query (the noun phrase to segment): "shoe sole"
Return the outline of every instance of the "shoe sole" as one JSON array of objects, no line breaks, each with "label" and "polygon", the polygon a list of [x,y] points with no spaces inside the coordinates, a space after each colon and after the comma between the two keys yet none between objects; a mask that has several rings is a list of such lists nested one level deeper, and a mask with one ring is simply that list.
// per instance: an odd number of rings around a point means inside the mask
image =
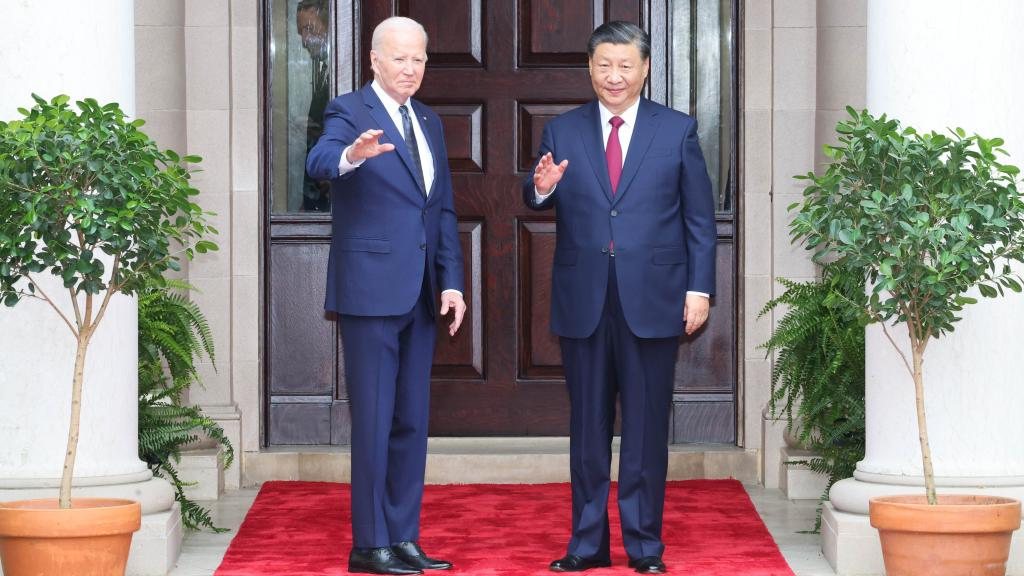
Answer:
[{"label": "shoe sole", "polygon": [[[349,566],[346,570],[350,573],[369,574],[385,574],[387,573],[378,572],[370,570],[355,568]],[[417,574],[423,574],[423,571],[414,572],[409,575],[413,576]]]},{"label": "shoe sole", "polygon": [[611,562],[606,564],[602,564],[592,565],[582,569],[574,570],[565,570],[567,569],[549,567],[550,571],[558,573],[583,572],[588,570],[600,568],[607,568],[612,566]]}]

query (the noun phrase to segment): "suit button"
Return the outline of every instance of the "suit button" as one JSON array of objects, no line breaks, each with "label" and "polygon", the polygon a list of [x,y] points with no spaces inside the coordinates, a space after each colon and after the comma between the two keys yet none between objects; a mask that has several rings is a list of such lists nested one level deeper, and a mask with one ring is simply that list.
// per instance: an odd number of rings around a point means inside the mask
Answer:
[{"label": "suit button", "polygon": [[610,213],[611,216],[614,217],[618,216],[619,212],[618,211],[613,209]]},{"label": "suit button", "polygon": [[609,249],[607,247],[603,247],[601,250],[602,254],[607,254],[609,253]]},{"label": "suit button", "polygon": [[420,244],[419,248],[421,249],[419,250],[424,250],[425,252],[427,245],[425,244]]}]

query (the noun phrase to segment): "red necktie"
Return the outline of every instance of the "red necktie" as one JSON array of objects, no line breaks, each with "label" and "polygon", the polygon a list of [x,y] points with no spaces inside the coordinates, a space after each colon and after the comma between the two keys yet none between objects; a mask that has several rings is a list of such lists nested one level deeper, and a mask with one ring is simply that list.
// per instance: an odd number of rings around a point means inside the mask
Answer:
[{"label": "red necktie", "polygon": [[613,197],[615,193],[621,176],[623,161],[623,157],[621,145],[619,139],[619,128],[625,122],[620,116],[613,116],[609,121],[612,127],[606,148],[606,159],[608,171]]}]

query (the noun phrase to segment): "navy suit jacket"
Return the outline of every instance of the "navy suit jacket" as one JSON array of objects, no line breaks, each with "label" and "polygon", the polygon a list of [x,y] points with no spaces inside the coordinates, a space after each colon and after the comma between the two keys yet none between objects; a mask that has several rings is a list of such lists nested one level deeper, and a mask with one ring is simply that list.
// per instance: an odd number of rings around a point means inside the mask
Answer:
[{"label": "navy suit jacket", "polygon": [[[609,270],[609,257],[615,257],[616,275],[624,315],[631,332],[642,338],[674,337],[683,334],[683,312],[687,290],[714,294],[716,235],[714,199],[703,156],[698,143],[696,121],[690,116],[642,98],[617,191],[613,196],[607,171],[599,108],[596,100],[553,118],[544,128],[539,155],[551,152],[556,163],[568,158],[569,164],[553,194],[538,204],[531,174],[522,184],[525,205],[538,210],[556,208],[556,244],[552,277],[551,328],[556,335],[583,339],[595,331],[603,310]],[[614,239],[614,252],[608,250]]]},{"label": "navy suit jacket", "polygon": [[[331,180],[331,192],[333,231],[328,265],[325,309],[343,314],[363,316],[388,316],[404,314],[412,309],[422,291],[424,270],[428,271],[431,294],[448,289],[463,290],[463,269],[446,148],[440,118],[421,102],[409,99],[427,139],[434,161],[435,174],[430,193],[426,195],[412,174],[413,163],[403,137],[372,88],[368,83],[362,89],[334,98],[326,108],[323,133],[307,157],[307,172],[315,180]],[[381,143],[393,143],[396,149],[367,160],[355,170],[339,177],[340,153],[367,129],[383,129]],[[436,314],[436,305],[432,296],[429,303],[432,312]]]}]

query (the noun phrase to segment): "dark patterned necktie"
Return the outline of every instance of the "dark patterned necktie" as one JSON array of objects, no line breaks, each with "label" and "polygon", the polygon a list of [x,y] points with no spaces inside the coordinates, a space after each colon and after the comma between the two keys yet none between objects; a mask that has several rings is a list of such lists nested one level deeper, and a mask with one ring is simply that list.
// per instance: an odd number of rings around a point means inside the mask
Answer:
[{"label": "dark patterned necktie", "polygon": [[426,191],[421,160],[417,141],[408,109],[406,105],[402,105],[399,109],[402,117],[404,137],[414,165],[414,174],[423,194],[426,195]]}]

